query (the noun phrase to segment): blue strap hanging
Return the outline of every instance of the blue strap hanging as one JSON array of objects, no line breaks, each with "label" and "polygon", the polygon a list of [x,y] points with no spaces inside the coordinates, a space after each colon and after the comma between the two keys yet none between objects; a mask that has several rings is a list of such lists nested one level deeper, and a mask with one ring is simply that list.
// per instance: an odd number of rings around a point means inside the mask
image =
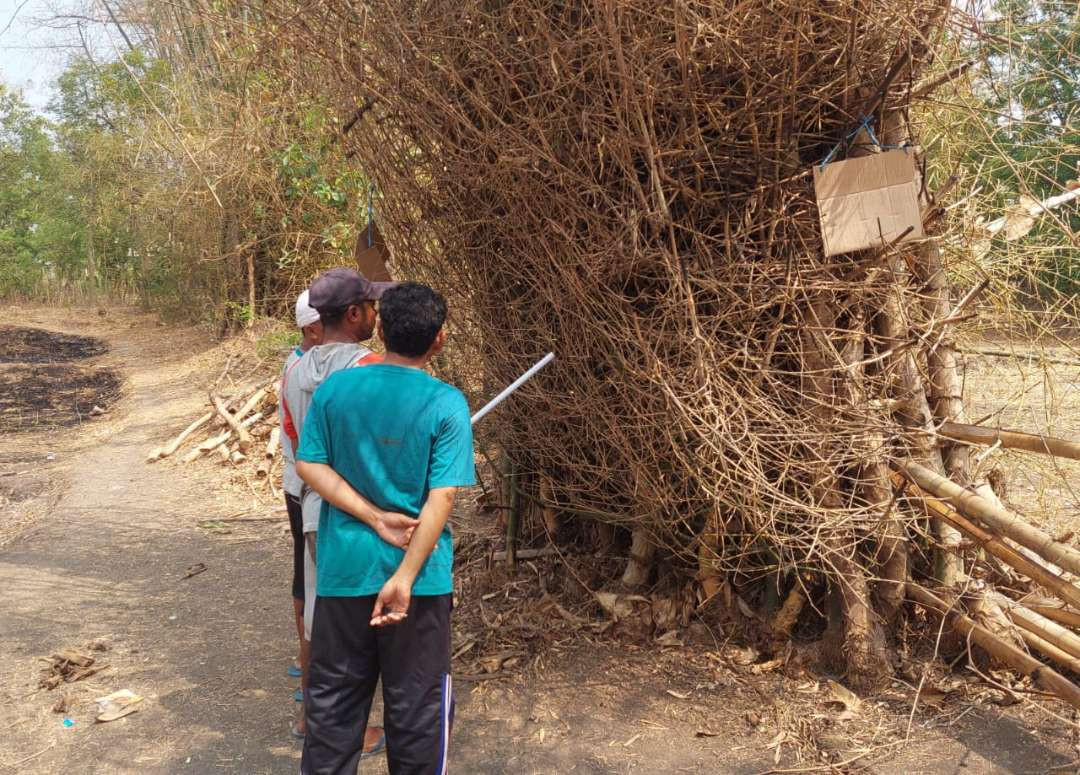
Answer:
[{"label": "blue strap hanging", "polygon": [[910,143],[906,142],[900,145],[893,145],[889,144],[883,145],[879,142],[874,133],[871,125],[874,117],[866,114],[862,118],[858,126],[850,132],[839,142],[832,148],[820,164],[821,171],[832,160],[841,147],[849,144],[858,134],[861,130],[865,129],[872,144],[877,147],[883,150],[894,149],[902,149],[907,150]]}]

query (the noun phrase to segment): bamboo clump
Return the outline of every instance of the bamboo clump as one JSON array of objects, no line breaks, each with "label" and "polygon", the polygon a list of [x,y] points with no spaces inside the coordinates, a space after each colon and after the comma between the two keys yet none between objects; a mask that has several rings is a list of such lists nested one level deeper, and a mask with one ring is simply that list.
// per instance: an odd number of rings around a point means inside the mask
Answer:
[{"label": "bamboo clump", "polygon": [[[828,611],[826,635],[852,683],[879,686],[891,673],[890,647],[907,599],[943,615],[961,634],[1071,703],[1080,696],[1074,685],[1020,649],[1020,635],[1004,638],[965,614],[959,588],[984,563],[971,548],[976,544],[1038,589],[1076,606],[1076,588],[1061,570],[1080,570],[1080,553],[972,490],[969,444],[985,442],[966,420],[955,327],[974,313],[985,283],[953,295],[942,246],[949,223],[941,217],[954,183],[921,186],[926,240],[839,256],[823,255],[811,169],[838,148],[839,159],[903,144],[925,162],[910,109],[967,69],[934,70],[955,4],[937,0],[772,4],[761,0],[672,4],[655,0],[563,4],[537,0],[500,3],[319,0],[300,9],[285,1],[259,4],[259,17],[269,20],[268,63],[353,117],[335,137],[379,189],[380,220],[398,276],[430,281],[450,296],[457,361],[477,365],[462,383],[475,395],[512,379],[535,354],[554,349],[558,360],[516,395],[513,415],[484,429],[480,441],[509,452],[507,558],[511,563],[530,524],[542,523],[549,540],[584,540],[587,534],[624,563],[607,581],[619,590],[674,589],[693,579],[703,608],[714,598],[740,602],[782,642],[804,618]],[[1046,633],[1021,627],[991,593],[983,604],[1004,611],[997,623],[1066,654]],[[901,471],[919,486],[893,480],[889,471]]]}]

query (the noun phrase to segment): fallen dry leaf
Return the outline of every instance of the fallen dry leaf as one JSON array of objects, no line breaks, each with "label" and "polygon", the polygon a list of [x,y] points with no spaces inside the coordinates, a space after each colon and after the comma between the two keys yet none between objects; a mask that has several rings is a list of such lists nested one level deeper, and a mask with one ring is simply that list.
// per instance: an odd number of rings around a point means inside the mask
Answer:
[{"label": "fallen dry leaf", "polygon": [[826,683],[831,695],[830,703],[838,703],[844,708],[836,719],[841,721],[848,720],[854,717],[861,705],[861,699],[850,690],[837,682],[832,680],[827,680]]},{"label": "fallen dry leaf", "polygon": [[931,685],[924,685],[920,690],[918,694],[918,702],[932,707],[941,707],[949,693]]}]

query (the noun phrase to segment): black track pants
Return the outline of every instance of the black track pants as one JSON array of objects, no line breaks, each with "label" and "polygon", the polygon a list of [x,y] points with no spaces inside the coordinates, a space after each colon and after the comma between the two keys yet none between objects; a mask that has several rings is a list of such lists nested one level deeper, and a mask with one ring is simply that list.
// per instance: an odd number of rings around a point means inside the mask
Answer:
[{"label": "black track pants", "polygon": [[354,775],[362,751],[364,732],[378,678],[382,678],[388,764],[391,775],[445,775],[454,707],[450,669],[450,627],[451,595],[413,597],[405,621],[376,629],[369,625],[375,597],[317,597],[315,608],[307,692],[305,698],[307,729],[301,768],[302,775]]}]

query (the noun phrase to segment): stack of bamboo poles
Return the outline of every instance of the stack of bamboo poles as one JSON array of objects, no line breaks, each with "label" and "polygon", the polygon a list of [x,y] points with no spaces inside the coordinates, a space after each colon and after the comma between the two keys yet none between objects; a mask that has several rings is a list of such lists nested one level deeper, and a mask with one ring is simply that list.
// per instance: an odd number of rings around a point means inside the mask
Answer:
[{"label": "stack of bamboo poles", "polygon": [[[994,659],[1029,677],[1036,686],[1080,708],[1080,687],[1032,654],[1040,655],[1061,671],[1080,676],[1080,591],[1080,552],[1068,543],[1071,536],[1054,537],[1006,508],[988,486],[964,487],[911,460],[894,464],[892,483],[912,501],[921,504],[928,516],[948,524],[979,550],[974,570],[984,571],[994,586],[973,582],[935,591],[909,580],[904,591],[910,600],[943,617],[958,633],[987,652]],[[1080,443],[1046,436],[945,421],[938,429],[939,435],[956,442],[994,446],[1080,460]]]},{"label": "stack of bamboo poles", "polygon": [[209,410],[199,416],[167,443],[151,450],[146,459],[149,464],[173,456],[189,443],[194,445],[179,459],[186,464],[205,456],[217,456],[221,462],[235,465],[255,463],[254,477],[270,481],[269,475],[280,450],[280,445],[277,406],[279,391],[278,381],[274,379],[249,389],[239,391],[229,398],[212,393],[208,394]]}]

